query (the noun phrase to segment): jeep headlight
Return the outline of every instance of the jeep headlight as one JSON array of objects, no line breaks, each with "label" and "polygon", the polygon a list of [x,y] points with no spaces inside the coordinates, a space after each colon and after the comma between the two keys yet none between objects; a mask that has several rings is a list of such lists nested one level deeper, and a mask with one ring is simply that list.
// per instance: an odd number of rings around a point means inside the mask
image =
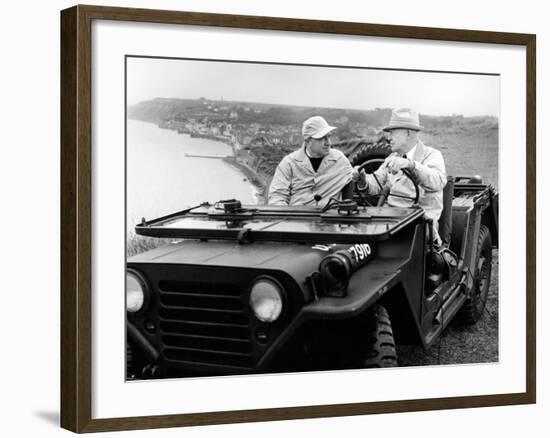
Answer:
[{"label": "jeep headlight", "polygon": [[127,271],[126,276],[126,310],[131,313],[138,312],[143,307],[145,300],[145,284],[142,278],[141,278],[135,273],[131,271]]},{"label": "jeep headlight", "polygon": [[250,293],[249,302],[256,318],[263,322],[273,322],[278,319],[282,312],[283,306],[282,287],[273,279],[264,277],[257,280],[252,287]]}]

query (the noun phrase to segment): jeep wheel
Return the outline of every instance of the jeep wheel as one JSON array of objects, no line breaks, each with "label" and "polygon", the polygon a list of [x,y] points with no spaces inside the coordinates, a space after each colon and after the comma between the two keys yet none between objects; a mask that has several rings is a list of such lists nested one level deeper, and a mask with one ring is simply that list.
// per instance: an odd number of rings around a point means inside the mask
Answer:
[{"label": "jeep wheel", "polygon": [[385,159],[391,152],[391,148],[388,141],[383,139],[375,143],[361,143],[356,149],[348,158],[352,166],[357,166],[362,165],[366,173],[371,173],[378,169]]},{"label": "jeep wheel", "polygon": [[469,297],[464,303],[457,315],[458,321],[465,325],[470,325],[474,324],[480,319],[486,304],[489,290],[492,266],[492,241],[490,231],[484,224],[480,226],[477,248],[476,261],[476,269],[473,278],[473,287]]},{"label": "jeep wheel", "polygon": [[361,360],[361,366],[365,368],[372,368],[393,367],[398,366],[397,356],[391,323],[386,309],[380,305],[376,305],[367,311],[366,317],[367,331],[368,336]]},{"label": "jeep wheel", "polygon": [[[386,139],[383,138],[374,143],[362,142],[355,149],[348,157],[349,161],[352,166],[358,166],[368,174],[375,172],[380,166],[391,152],[391,147]],[[377,195],[369,195],[365,193],[360,193],[357,189],[354,198],[360,205],[365,205],[370,206],[377,205],[380,201],[381,197]]]}]

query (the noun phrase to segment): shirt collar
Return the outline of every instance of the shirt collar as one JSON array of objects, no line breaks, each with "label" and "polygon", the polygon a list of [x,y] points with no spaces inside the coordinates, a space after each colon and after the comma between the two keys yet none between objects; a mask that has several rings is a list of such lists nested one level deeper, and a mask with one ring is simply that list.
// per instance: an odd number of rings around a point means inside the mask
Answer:
[{"label": "shirt collar", "polygon": [[406,156],[407,158],[413,160],[414,158],[418,143],[406,154]]}]

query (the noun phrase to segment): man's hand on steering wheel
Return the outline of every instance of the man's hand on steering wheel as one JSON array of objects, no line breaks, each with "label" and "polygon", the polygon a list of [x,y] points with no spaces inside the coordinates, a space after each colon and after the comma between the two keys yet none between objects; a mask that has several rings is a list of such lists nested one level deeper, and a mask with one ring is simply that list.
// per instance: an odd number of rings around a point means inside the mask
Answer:
[{"label": "man's hand on steering wheel", "polygon": [[354,166],[352,172],[352,181],[356,183],[361,182],[363,182],[364,184],[365,179],[362,175],[366,174],[365,173],[361,166]]},{"label": "man's hand on steering wheel", "polygon": [[405,169],[409,170],[413,170],[415,166],[414,161],[407,158],[403,158],[396,155],[390,155],[386,160],[386,165],[389,171],[394,174],[401,170]]},{"label": "man's hand on steering wheel", "polygon": [[[385,164],[391,173],[396,173],[401,170],[405,176],[411,180],[415,189],[415,196],[413,197],[391,193],[389,187],[383,187],[375,174],[373,174],[381,190],[381,194],[377,204],[379,206],[383,205],[389,196],[393,196],[411,200],[417,205],[419,198],[419,187],[417,182],[412,173],[415,168],[415,162],[407,158],[403,158],[394,153],[385,159]],[[362,190],[361,186],[366,186],[366,173],[362,165],[354,167],[352,177],[352,179],[356,182],[358,190]]]},{"label": "man's hand on steering wheel", "polygon": [[356,184],[364,186],[366,182],[366,173],[363,167],[361,166],[356,166],[354,167],[353,168],[352,179]]}]

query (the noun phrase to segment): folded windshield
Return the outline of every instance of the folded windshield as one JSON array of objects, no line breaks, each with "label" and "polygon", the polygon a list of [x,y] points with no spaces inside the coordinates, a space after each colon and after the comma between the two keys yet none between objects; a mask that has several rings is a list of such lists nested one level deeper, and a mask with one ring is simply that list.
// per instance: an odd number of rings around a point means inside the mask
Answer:
[{"label": "folded windshield", "polygon": [[341,208],[337,206],[326,211],[315,207],[271,206],[242,206],[234,203],[228,208],[221,203],[211,204],[205,204],[150,221],[143,220],[136,228],[136,234],[157,237],[215,239],[236,239],[240,241],[282,241],[315,242],[328,241],[337,243],[364,242],[383,240],[396,233],[406,225],[422,216],[422,209],[416,208],[369,207]]}]

